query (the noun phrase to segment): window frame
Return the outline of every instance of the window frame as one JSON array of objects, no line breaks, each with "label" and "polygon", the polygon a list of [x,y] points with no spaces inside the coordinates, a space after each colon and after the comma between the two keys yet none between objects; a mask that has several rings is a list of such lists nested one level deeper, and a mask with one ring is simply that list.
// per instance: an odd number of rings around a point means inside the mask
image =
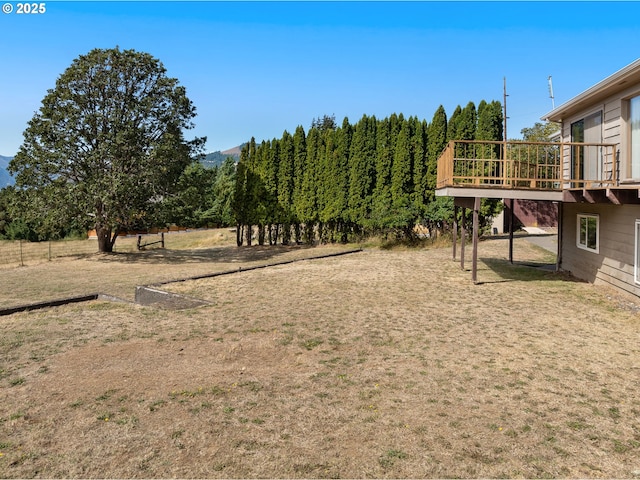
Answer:
[{"label": "window frame", "polygon": [[[627,122],[628,141],[627,164],[624,173],[626,178],[622,179],[633,182],[640,180],[640,153],[636,153],[636,162],[634,162],[634,136],[636,141],[636,150],[640,145],[640,130],[636,130],[636,135],[634,135],[634,117],[634,106],[640,109],[640,93],[636,92],[633,96],[629,97],[626,101],[626,105],[627,109],[625,117]],[[634,175],[634,164],[637,171]],[[640,116],[640,112],[637,112],[637,116]]]},{"label": "window frame", "polygon": [[[586,180],[601,180],[603,175],[604,166],[603,161],[603,153],[601,148],[596,151],[592,149],[585,150],[584,146],[574,145],[571,149],[570,162],[570,175],[572,180],[576,180],[574,187],[582,186],[582,182]],[[599,144],[603,143],[604,131],[603,133],[604,123],[603,125],[604,118],[603,109],[599,107],[570,123],[570,141],[574,143]]]},{"label": "window frame", "polygon": [[640,219],[636,219],[634,225],[635,234],[634,257],[634,281],[636,284],[640,284],[640,263],[639,265],[640,257]]},{"label": "window frame", "polygon": [[[599,214],[581,213],[577,214],[576,243],[577,248],[594,253],[599,254]],[[595,219],[595,246],[589,246],[589,219]],[[582,220],[587,221],[585,235],[585,240],[582,244],[581,231]]]}]

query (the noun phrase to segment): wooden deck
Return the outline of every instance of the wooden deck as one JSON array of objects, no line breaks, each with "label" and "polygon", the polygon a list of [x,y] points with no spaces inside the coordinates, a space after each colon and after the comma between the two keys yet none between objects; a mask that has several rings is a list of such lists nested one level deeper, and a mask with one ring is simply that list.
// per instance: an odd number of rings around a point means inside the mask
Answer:
[{"label": "wooden deck", "polygon": [[[461,268],[464,269],[465,228],[465,209],[471,209],[473,214],[472,241],[472,282],[477,283],[478,218],[482,198],[486,198],[584,202],[596,203],[603,201],[620,204],[631,198],[638,202],[640,185],[631,186],[636,192],[630,192],[629,187],[620,184],[619,146],[614,144],[506,141],[472,141],[456,140],[450,141],[438,160],[436,195],[455,197],[455,209],[453,235],[453,258],[456,259],[458,220],[457,208],[462,208],[461,223]],[[513,232],[510,228],[509,257],[512,262]]]},{"label": "wooden deck", "polygon": [[563,191],[616,188],[620,185],[618,146],[614,144],[601,144],[510,141],[505,142],[456,140],[450,141],[438,160],[436,195],[442,196],[505,198],[517,198],[537,200],[562,200]]}]

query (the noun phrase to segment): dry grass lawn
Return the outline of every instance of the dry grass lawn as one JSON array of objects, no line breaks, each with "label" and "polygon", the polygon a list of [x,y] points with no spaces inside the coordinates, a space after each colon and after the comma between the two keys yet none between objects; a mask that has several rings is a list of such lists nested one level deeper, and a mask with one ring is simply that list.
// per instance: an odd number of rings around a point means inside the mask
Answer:
[{"label": "dry grass lawn", "polygon": [[[111,254],[92,253],[59,258],[17,268],[0,270],[0,308],[39,302],[86,294],[104,293],[133,302],[136,286],[167,281],[233,269],[243,266],[260,265],[317,255],[315,251],[305,246],[278,247],[258,246],[238,248],[230,246],[236,239],[226,228],[201,232],[166,235],[166,250],[154,248],[142,251],[135,251],[136,237],[117,239],[118,252]],[[343,251],[354,247],[336,246],[322,247],[321,254]],[[61,242],[63,248],[66,243],[71,253],[78,248],[73,244],[88,242],[87,241]]]},{"label": "dry grass lawn", "polygon": [[[212,305],[191,310],[173,311],[99,301],[0,317],[0,477],[184,477],[251,478],[599,477],[640,478],[640,321],[628,299],[554,273],[505,264],[506,241],[494,240],[481,243],[480,285],[471,285],[470,274],[451,261],[449,249],[385,250],[373,249],[345,256],[308,261],[167,286],[170,290],[211,301]],[[85,267],[93,275],[105,275],[120,296],[132,295],[117,280],[113,270],[128,267],[120,282],[130,288],[129,274],[139,278],[172,278],[238,262],[193,251],[193,262],[184,252],[178,261],[158,253],[152,261],[141,256],[79,259],[68,262],[67,283]],[[30,287],[7,295],[7,285],[18,286],[26,275],[21,269],[3,272],[5,304],[31,294]],[[517,259],[544,260],[548,255],[519,238],[516,244]],[[46,275],[54,262],[30,270],[31,276]]]}]

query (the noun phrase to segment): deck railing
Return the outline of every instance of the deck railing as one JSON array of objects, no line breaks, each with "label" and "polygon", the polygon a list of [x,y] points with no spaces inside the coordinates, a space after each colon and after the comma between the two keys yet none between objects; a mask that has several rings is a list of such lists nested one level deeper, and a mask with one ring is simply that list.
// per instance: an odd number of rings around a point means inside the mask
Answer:
[{"label": "deck railing", "polygon": [[574,188],[595,188],[619,185],[619,163],[617,157],[617,145],[611,144],[508,141],[509,142],[456,140],[450,141],[438,160],[437,188],[454,187],[483,187],[513,189],[528,189],[557,191]]}]

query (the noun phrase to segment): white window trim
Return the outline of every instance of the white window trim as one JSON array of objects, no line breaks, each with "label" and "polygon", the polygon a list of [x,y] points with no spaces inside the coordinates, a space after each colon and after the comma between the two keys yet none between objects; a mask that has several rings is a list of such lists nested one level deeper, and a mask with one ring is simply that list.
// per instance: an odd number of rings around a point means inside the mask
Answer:
[{"label": "white window trim", "polygon": [[[594,253],[599,254],[599,215],[595,214],[583,214],[577,214],[576,231],[576,244],[577,248],[588,251]],[[596,243],[595,248],[591,248],[586,245],[580,244],[580,226],[582,218],[596,218]]]},{"label": "white window trim", "polygon": [[636,284],[640,284],[640,266],[639,262],[640,258],[639,257],[640,237],[639,233],[640,223],[640,219],[636,219],[635,222],[634,234],[635,238],[634,253],[634,280]]}]

